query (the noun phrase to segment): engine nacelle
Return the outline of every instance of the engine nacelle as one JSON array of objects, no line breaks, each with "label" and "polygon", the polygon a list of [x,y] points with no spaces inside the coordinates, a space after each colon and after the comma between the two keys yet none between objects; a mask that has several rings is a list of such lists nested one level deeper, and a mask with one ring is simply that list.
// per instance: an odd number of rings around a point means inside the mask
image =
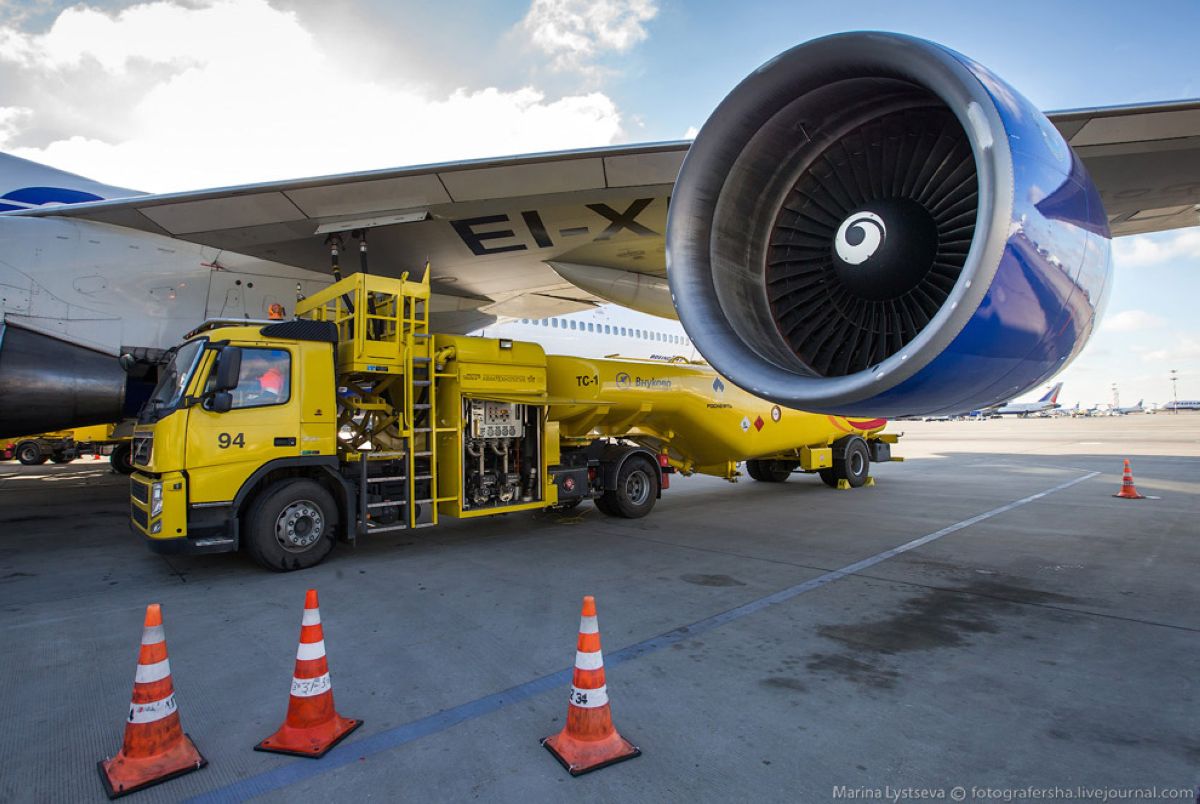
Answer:
[{"label": "engine nacelle", "polygon": [[667,231],[667,269],[674,305],[689,335],[716,369],[751,393],[794,407],[817,412],[878,416],[967,411],[1011,399],[1051,378],[1081,351],[1102,313],[1111,271],[1110,235],[1103,205],[1080,160],[1040,111],[990,71],[958,53],[920,39],[888,33],[847,33],[794,47],[763,66],[736,87],[707,121],[686,156],[672,196]]}]

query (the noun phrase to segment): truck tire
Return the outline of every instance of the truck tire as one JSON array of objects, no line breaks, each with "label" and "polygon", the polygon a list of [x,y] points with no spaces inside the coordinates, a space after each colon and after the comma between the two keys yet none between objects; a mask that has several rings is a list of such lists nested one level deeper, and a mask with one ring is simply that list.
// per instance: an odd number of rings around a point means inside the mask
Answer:
[{"label": "truck tire", "polygon": [[48,456],[43,453],[39,444],[35,441],[27,441],[19,444],[15,451],[15,456],[21,464],[29,466],[43,464],[47,460]]},{"label": "truck tire", "polygon": [[321,562],[333,548],[337,524],[338,509],[331,495],[317,482],[307,479],[289,479],[275,482],[262,491],[248,510],[245,520],[244,543],[249,554],[264,567],[280,572],[309,568]]},{"label": "truck tire", "polygon": [[617,474],[616,487],[605,491],[602,502],[597,499],[597,507],[605,514],[632,519],[644,517],[653,509],[659,492],[660,469],[642,456],[636,455],[626,459]]},{"label": "truck tire", "polygon": [[110,456],[110,464],[113,470],[120,474],[129,475],[134,471],[134,467],[132,463],[132,450],[130,442],[122,442],[115,446]]},{"label": "truck tire", "polygon": [[865,440],[858,436],[849,436],[836,441],[831,445],[833,449],[833,468],[819,470],[822,481],[828,486],[836,488],[840,480],[846,480],[852,488],[862,487],[869,475],[869,449]]},{"label": "truck tire", "polygon": [[748,475],[756,481],[776,483],[785,482],[790,476],[796,465],[787,461],[773,460],[747,460],[745,463]]}]

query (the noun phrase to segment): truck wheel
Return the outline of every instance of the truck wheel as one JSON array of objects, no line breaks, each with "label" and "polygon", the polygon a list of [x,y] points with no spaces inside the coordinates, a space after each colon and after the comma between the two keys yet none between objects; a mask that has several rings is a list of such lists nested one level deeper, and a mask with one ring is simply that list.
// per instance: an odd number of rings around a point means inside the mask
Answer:
[{"label": "truck wheel", "polygon": [[333,548],[338,512],[333,497],[314,480],[294,479],[276,482],[265,489],[257,498],[246,515],[245,546],[250,555],[263,566],[276,571],[286,571],[309,568],[321,562]]},{"label": "truck wheel", "polygon": [[862,487],[869,474],[869,450],[865,440],[858,436],[849,436],[833,442],[833,468],[819,471],[822,480],[828,486],[836,488],[839,480],[845,479],[852,488]]},{"label": "truck wheel", "polygon": [[607,514],[631,519],[644,517],[651,511],[657,499],[659,488],[659,468],[641,456],[634,456],[625,461],[618,473],[616,487],[605,492],[603,506],[597,504],[601,511]]},{"label": "truck wheel", "polygon": [[51,456],[51,461],[56,464],[63,464],[71,462],[74,459],[68,455],[61,453],[56,453]]},{"label": "truck wheel", "polygon": [[131,444],[127,442],[123,442],[116,445],[113,450],[110,457],[110,464],[113,470],[120,474],[127,475],[131,474],[135,470],[132,461],[132,453]]},{"label": "truck wheel", "polygon": [[771,460],[746,460],[746,466],[747,472],[751,478],[757,481],[777,483],[784,482],[790,477],[795,465],[787,461]]},{"label": "truck wheel", "polygon": [[27,441],[18,445],[15,454],[19,462],[24,465],[38,465],[43,464],[47,459],[47,457],[42,451],[37,442],[31,441]]}]

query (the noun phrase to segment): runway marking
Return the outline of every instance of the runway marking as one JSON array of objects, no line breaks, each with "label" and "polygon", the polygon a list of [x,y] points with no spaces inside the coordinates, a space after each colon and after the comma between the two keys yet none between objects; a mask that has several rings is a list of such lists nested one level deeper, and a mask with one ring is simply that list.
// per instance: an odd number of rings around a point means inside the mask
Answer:
[{"label": "runway marking", "polygon": [[[504,690],[383,731],[366,738],[339,746],[324,756],[319,764],[309,760],[299,760],[191,798],[188,802],[215,802],[242,801],[272,792],[430,735],[439,733],[461,723],[479,718],[520,702],[571,684],[573,668],[563,669]],[[1092,479],[1102,473],[1093,471],[1045,490],[1006,504],[843,567],[718,614],[631,645],[606,656],[606,667],[610,668],[699,635],[819,588],[976,524]]]}]

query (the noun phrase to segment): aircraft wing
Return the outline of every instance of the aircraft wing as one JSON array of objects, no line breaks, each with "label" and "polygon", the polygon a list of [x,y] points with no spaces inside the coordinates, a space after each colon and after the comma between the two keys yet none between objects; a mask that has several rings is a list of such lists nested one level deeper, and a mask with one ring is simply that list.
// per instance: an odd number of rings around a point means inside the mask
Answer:
[{"label": "aircraft wing", "polygon": [[1200,101],[1193,101],[1048,112],[1048,117],[1084,162],[1103,199],[1114,237],[1200,225]]},{"label": "aircraft wing", "polygon": [[[55,215],[83,219],[169,236],[317,271],[329,270],[328,233],[346,230],[343,269],[358,269],[357,245],[348,230],[369,228],[370,270],[391,275],[432,264],[435,291],[443,297],[456,297],[489,315],[537,318],[580,310],[609,297],[657,313],[666,295],[664,248],[667,201],[689,142],[672,142],[562,152],[391,169],[182,193],[150,195],[4,213],[15,215]],[[1051,112],[1047,115],[1085,162],[1106,204],[1114,236],[1200,225],[1200,101],[1187,102]]]},{"label": "aircraft wing", "polygon": [[28,210],[9,214],[71,217],[159,234],[321,272],[330,271],[328,234],[342,231],[345,242],[340,258],[344,273],[359,269],[358,244],[349,231],[367,228],[370,270],[389,275],[422,270],[427,260],[432,264],[435,293],[472,300],[481,312],[502,316],[545,317],[588,308],[601,300],[561,277],[549,264],[555,261],[659,276],[665,276],[664,240],[667,200],[689,143],[678,142],[594,149],[403,168],[182,193],[150,195]]}]

